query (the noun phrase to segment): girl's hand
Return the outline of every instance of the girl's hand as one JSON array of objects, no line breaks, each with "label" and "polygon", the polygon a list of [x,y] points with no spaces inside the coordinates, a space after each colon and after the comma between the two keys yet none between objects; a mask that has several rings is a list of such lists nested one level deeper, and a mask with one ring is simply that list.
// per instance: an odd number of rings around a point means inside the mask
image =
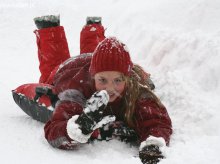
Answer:
[{"label": "girl's hand", "polygon": [[155,145],[147,145],[149,146],[145,146],[139,153],[139,156],[143,164],[157,164],[160,160],[164,158],[160,150],[159,151],[159,147]]},{"label": "girl's hand", "polygon": [[126,125],[124,122],[120,121],[117,121],[110,123],[99,129],[100,133],[100,140],[109,140],[115,138],[120,140],[124,142],[134,142],[138,141],[138,136],[134,130]]},{"label": "girl's hand", "polygon": [[109,96],[107,92],[105,90],[101,90],[103,91],[95,92],[89,100],[87,100],[86,106],[83,111],[83,112],[78,118],[76,121],[76,123],[81,127],[79,128],[83,131],[81,132],[86,135],[92,132],[96,129],[101,127],[104,125],[114,121],[115,120],[115,116],[107,116],[103,117],[103,112],[107,105],[109,100]]}]

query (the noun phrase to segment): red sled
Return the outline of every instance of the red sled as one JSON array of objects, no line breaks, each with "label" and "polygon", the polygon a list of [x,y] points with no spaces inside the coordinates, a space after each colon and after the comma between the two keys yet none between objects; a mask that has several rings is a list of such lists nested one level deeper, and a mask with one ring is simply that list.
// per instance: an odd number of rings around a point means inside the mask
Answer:
[{"label": "red sled", "polygon": [[25,84],[20,86],[14,90],[12,90],[12,94],[15,102],[26,114],[30,116],[34,119],[41,122],[45,123],[51,118],[54,108],[55,104],[58,99],[57,96],[52,94],[52,85],[46,84],[37,83],[33,83],[31,84]]}]

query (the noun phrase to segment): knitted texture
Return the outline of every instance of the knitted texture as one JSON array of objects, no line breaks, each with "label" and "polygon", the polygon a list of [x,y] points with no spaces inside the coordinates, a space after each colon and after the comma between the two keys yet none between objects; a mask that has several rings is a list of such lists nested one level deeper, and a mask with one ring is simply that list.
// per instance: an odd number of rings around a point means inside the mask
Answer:
[{"label": "knitted texture", "polygon": [[91,63],[90,70],[91,75],[94,75],[99,72],[108,71],[115,71],[120,72],[127,76],[129,76],[132,68],[133,66],[133,64],[130,58],[129,52],[128,51],[126,45],[121,42],[114,37],[108,37],[110,38],[105,38],[97,47],[94,52]]}]

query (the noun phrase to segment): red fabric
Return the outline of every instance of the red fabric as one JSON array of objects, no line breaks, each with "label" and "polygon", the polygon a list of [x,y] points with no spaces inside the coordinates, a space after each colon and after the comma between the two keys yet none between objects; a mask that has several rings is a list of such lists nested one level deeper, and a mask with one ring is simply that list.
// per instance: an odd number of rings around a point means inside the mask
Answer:
[{"label": "red fabric", "polygon": [[[140,98],[137,102],[135,108],[135,129],[138,134],[140,138],[140,141],[144,141],[150,135],[158,137],[163,137],[168,145],[172,131],[172,127],[170,119],[166,110],[164,107],[160,107],[153,101],[148,99]],[[55,77],[55,85],[54,89],[58,94],[64,91],[68,91],[70,89],[74,89],[78,91],[84,95],[87,100],[95,91],[93,80],[91,80],[91,76],[89,73],[89,69],[91,58],[91,56],[84,57],[81,55],[75,59],[71,61],[66,63],[58,72]],[[62,100],[57,104],[54,115],[50,121],[46,124],[45,129],[45,136],[49,143],[53,141],[57,141],[61,137],[67,138],[70,144],[72,140],[69,137],[66,130],[66,126],[67,122],[72,116],[82,114],[83,106],[78,103],[74,101],[74,95],[72,101],[70,99],[66,100]],[[124,121],[124,111],[122,111],[122,100],[117,101],[109,104],[104,112],[104,115],[112,114],[116,116],[116,121]],[[65,144],[57,147],[61,148],[65,148]],[[68,143],[66,149],[70,149],[69,144]],[[96,131],[93,136],[98,136]],[[77,145],[71,145],[74,147]]]},{"label": "red fabric", "polygon": [[[32,83],[28,84],[24,84],[20,86],[14,90],[13,91],[19,94],[25,95],[28,99],[33,100],[34,100],[34,98],[36,94],[35,90],[37,86],[38,87],[47,87],[52,88],[52,86],[48,84],[36,83]],[[51,106],[51,102],[49,98],[49,97],[43,95],[43,96],[40,97],[38,103],[41,104],[45,104],[46,108],[47,107]]]},{"label": "red fabric", "polygon": [[39,82],[42,83],[47,83],[51,84],[52,80],[51,72],[53,72],[54,68],[61,64],[63,62],[70,57],[68,46],[64,30],[65,29],[61,26],[57,26],[59,27],[54,27],[37,30],[34,33],[36,34],[37,40],[38,52],[38,56],[40,64],[39,67],[41,74],[41,76]]},{"label": "red fabric", "polygon": [[169,144],[171,133],[172,135],[172,124],[166,109],[165,107],[159,107],[156,103],[155,101],[148,99],[139,99],[137,102],[136,108],[135,111],[135,128],[140,137],[140,140],[143,141],[150,135],[157,137],[162,137],[164,138],[166,143]]},{"label": "red fabric", "polygon": [[45,83],[49,84],[53,84],[54,78],[54,77],[56,73],[59,68],[60,65],[57,65],[51,72],[49,76],[45,82]]},{"label": "red fabric", "polygon": [[[78,91],[73,93],[76,95],[67,94],[67,99],[60,97],[60,101],[56,104],[56,108],[50,121],[47,122],[44,128],[45,132],[45,137],[52,146],[64,149],[68,149],[75,148],[76,146],[69,137],[66,130],[66,126],[68,121],[72,116],[81,114],[84,106],[80,103],[91,97],[91,96],[95,91],[94,82],[89,71],[91,60],[91,55],[80,55],[74,58],[69,58],[69,52],[63,27],[54,27],[36,31],[38,47],[38,52],[40,63],[40,67],[41,75],[40,82],[53,83],[54,85],[53,89],[54,93],[59,94],[66,91]],[[164,138],[168,144],[169,138],[172,131],[171,122],[169,117],[165,108],[158,107],[155,102],[140,98],[137,102],[135,108],[135,129],[139,136],[141,141],[145,140],[150,135]],[[81,37],[80,41],[81,53],[93,52],[99,42],[104,39],[104,30],[102,26],[97,26],[95,32],[90,28],[96,26],[95,24],[91,26],[85,26],[81,33]],[[124,112],[122,106],[123,104],[121,99],[112,103],[109,103],[104,113],[106,115],[112,114],[116,116],[116,121],[124,121]],[[31,90],[27,89],[28,92],[24,91],[25,86],[17,89],[18,92],[24,94],[33,98],[34,93],[33,86]],[[130,67],[125,68],[117,67],[117,70],[124,71],[126,75]],[[105,68],[97,63],[94,63],[98,65],[96,71]],[[104,54],[98,55],[98,61],[103,62],[100,57]],[[92,137],[97,137],[98,135],[96,130]],[[130,62],[129,58],[126,56],[124,61]],[[125,56],[127,55],[124,48],[121,47]],[[119,62],[113,63],[113,65],[120,64],[120,60]],[[60,67],[59,64],[63,61],[66,60]],[[79,96],[79,94],[83,94],[84,98]],[[104,56],[110,60],[113,59]],[[102,53],[101,50],[96,52]],[[115,50],[116,53],[119,50]],[[132,64],[130,63],[126,65]]]},{"label": "red fabric", "polygon": [[129,53],[127,50],[126,46],[115,38],[114,37],[110,37],[105,39],[99,44],[94,52],[93,57],[91,62],[90,71],[91,74],[94,75],[99,72],[106,71],[116,71],[121,72],[125,75],[129,75],[133,66],[132,62],[131,61]]},{"label": "red fabric", "polygon": [[86,53],[90,53],[94,52],[95,49],[100,42],[105,38],[104,33],[104,27],[102,25],[98,24],[92,24],[90,25],[85,25],[82,30],[80,34],[80,54]]},{"label": "red fabric", "polygon": [[92,85],[92,80],[88,70],[90,65],[91,57],[91,55],[85,55],[80,55],[74,58],[74,57],[69,59],[66,64],[64,63],[63,65],[56,74],[54,78],[54,82],[53,82],[55,86],[52,91],[56,94],[60,94],[59,93],[68,89],[73,89],[77,88],[80,92],[82,92],[85,97],[88,98],[91,96],[91,92],[93,92],[96,90],[91,90],[93,83]]},{"label": "red fabric", "polygon": [[66,138],[67,140],[71,141],[71,140],[68,135],[66,130],[67,120],[71,118],[73,112],[75,114],[80,114],[82,111],[82,106],[81,108],[78,104],[69,102],[64,102],[60,104],[59,105],[59,106],[55,108],[60,110],[54,110],[54,112],[51,120],[47,122],[44,128],[45,132],[45,136],[46,138],[49,142],[52,141],[56,140],[62,137],[62,138]]}]

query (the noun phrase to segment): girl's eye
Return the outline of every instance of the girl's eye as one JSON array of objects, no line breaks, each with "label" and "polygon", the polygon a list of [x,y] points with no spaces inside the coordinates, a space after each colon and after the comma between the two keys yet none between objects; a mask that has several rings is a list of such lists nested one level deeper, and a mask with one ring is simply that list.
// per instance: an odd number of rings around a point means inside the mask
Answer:
[{"label": "girl's eye", "polygon": [[120,78],[116,79],[113,81],[117,84],[122,82],[123,80]]},{"label": "girl's eye", "polygon": [[100,78],[102,79],[98,79],[100,83],[106,83],[106,79]]}]

